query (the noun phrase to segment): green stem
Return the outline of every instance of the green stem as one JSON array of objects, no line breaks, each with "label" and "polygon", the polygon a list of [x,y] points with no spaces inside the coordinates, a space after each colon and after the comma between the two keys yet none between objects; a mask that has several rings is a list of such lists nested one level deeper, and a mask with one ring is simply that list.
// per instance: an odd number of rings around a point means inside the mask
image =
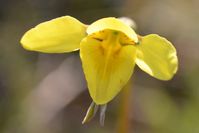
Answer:
[{"label": "green stem", "polygon": [[117,133],[128,133],[130,132],[129,127],[130,129],[129,117],[130,105],[131,101],[130,103],[131,89],[131,82],[129,82],[125,87],[123,90],[122,94],[122,98],[121,103],[119,109],[119,118],[117,124],[118,124],[117,127],[118,131],[117,129]]}]

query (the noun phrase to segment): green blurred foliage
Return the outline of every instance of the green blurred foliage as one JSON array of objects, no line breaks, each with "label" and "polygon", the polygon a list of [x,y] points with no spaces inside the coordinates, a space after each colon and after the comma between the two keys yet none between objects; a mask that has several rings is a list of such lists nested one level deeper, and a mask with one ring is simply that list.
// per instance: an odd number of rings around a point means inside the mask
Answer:
[{"label": "green blurred foliage", "polygon": [[118,129],[119,117],[123,117],[120,112],[122,101],[122,93],[108,105],[107,116],[104,127],[100,127],[97,118],[85,125],[81,124],[87,109],[91,102],[85,83],[80,61],[78,56],[78,52],[70,55],[62,54],[45,54],[26,51],[20,46],[20,39],[27,30],[39,23],[53,18],[65,15],[70,15],[77,18],[83,22],[88,24],[100,18],[110,16],[121,17],[126,16],[134,19],[138,27],[136,31],[142,35],[153,33],[157,33],[165,37],[173,43],[177,50],[179,59],[179,70],[176,76],[169,82],[158,81],[149,76],[137,69],[133,77],[133,84],[128,111],[129,121],[129,133],[198,133],[199,131],[199,67],[199,55],[198,51],[199,33],[199,0],[166,0],[162,1],[154,0],[149,1],[145,0],[102,0],[98,1],[90,0],[0,0],[0,119],[0,133],[77,133],[79,132],[84,133],[115,133]]}]

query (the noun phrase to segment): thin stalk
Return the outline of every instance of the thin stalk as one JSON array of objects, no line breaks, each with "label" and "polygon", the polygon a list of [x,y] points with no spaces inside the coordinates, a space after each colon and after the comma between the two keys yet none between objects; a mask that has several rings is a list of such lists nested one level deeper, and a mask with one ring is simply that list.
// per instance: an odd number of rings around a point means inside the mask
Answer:
[{"label": "thin stalk", "polygon": [[131,108],[130,110],[130,106],[131,100],[130,102],[131,90],[131,83],[130,80],[123,90],[122,94],[121,95],[121,99],[122,97],[121,103],[119,109],[119,116],[117,124],[117,133],[132,133],[132,131],[130,131],[129,115]]}]

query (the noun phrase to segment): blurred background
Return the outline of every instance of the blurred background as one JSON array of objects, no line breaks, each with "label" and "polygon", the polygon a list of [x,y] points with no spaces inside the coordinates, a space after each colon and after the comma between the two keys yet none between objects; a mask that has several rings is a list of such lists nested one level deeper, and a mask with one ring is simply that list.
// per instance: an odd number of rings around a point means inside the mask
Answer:
[{"label": "blurred background", "polygon": [[[0,133],[102,133],[199,133],[199,43],[199,0],[133,0],[33,0],[0,0]],[[125,89],[112,101],[108,105],[104,127],[100,127],[98,114],[90,123],[83,125],[81,123],[91,102],[92,102],[87,90],[86,82],[83,73],[78,53],[62,54],[47,54],[25,51],[20,45],[20,40],[23,34],[29,29],[42,22],[65,15],[69,15],[78,19],[84,23],[89,24],[100,18],[109,16],[120,17],[130,17],[137,23],[137,33],[144,35],[152,33],[156,33],[169,39],[177,49],[179,61],[179,70],[173,79],[167,82],[156,80],[140,70],[136,67],[135,72],[128,86],[129,90]]]}]

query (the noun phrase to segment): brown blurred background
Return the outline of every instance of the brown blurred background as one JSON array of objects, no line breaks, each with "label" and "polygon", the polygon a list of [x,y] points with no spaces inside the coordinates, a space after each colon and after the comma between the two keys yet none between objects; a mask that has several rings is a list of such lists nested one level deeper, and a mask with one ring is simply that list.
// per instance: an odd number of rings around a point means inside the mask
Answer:
[{"label": "brown blurred background", "polygon": [[[8,0],[0,0],[0,133],[123,133],[127,132],[132,133],[199,133],[199,52],[199,0],[105,0]],[[84,125],[81,124],[87,109],[91,102],[91,99],[88,93],[84,76],[82,70],[78,52],[67,54],[47,54],[25,51],[20,45],[20,39],[25,31],[44,21],[65,15],[69,15],[78,19],[84,23],[88,24],[100,18],[109,16],[120,17],[124,16],[132,18],[136,23],[138,27],[137,32],[142,35],[156,33],[165,37],[173,43],[177,50],[179,59],[179,71],[172,80],[167,82],[156,80],[140,70],[136,67],[133,77],[130,84],[131,89],[129,95],[129,99],[124,100],[125,91],[119,94],[108,106],[106,117],[105,126],[101,127],[98,122],[99,118],[98,116],[88,124]]]}]

